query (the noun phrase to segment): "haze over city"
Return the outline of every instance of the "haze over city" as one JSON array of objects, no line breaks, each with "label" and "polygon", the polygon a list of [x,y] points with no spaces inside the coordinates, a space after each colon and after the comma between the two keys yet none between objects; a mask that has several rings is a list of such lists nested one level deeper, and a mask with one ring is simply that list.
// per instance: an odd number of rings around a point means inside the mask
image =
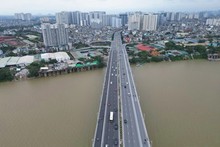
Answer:
[{"label": "haze over city", "polygon": [[74,10],[85,11],[96,11],[98,10],[105,11],[108,13],[116,13],[128,11],[143,11],[148,12],[153,11],[151,12],[164,11],[189,11],[193,12],[194,11],[217,10],[220,8],[219,0],[162,0],[123,0],[117,1],[119,0],[52,0],[54,1],[48,0],[39,0],[35,1],[31,0],[20,0],[18,1],[13,0],[9,1],[5,1],[0,5],[1,15],[11,15],[17,12],[29,12],[35,14],[53,14],[59,11],[70,11]]}]

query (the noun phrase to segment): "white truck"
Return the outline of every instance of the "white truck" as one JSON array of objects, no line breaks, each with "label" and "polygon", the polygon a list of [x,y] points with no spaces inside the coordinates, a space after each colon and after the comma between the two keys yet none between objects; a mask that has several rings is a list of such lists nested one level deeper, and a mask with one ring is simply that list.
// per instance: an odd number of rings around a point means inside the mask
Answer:
[{"label": "white truck", "polygon": [[109,120],[112,121],[113,121],[113,120],[114,116],[113,118],[114,113],[112,112],[110,112],[110,116]]}]

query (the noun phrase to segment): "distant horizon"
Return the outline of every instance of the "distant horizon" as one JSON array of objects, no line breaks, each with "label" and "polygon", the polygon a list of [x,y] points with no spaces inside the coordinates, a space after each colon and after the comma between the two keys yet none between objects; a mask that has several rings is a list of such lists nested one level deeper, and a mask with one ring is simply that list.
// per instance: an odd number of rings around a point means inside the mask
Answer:
[{"label": "distant horizon", "polygon": [[207,10],[191,11],[168,11],[164,10],[156,11],[146,11],[138,10],[122,11],[116,12],[101,10],[83,11],[77,10],[62,10],[54,12],[46,13],[35,13],[23,11],[19,12],[16,12],[8,14],[0,14],[0,16],[14,16],[15,13],[30,13],[34,16],[54,16],[57,14],[55,13],[64,12],[62,11],[67,12],[75,12],[73,11],[87,12],[87,13],[95,11],[103,11],[107,13],[105,14],[118,14],[127,13],[132,12],[130,13],[135,12],[150,13],[156,13],[171,12],[178,13],[176,12],[188,13],[192,13],[207,12],[215,12],[220,11],[220,8],[215,10],[211,10],[205,9]]},{"label": "distant horizon", "polygon": [[10,0],[0,4],[0,15],[12,15],[15,13],[20,13],[22,12],[26,13],[30,13],[34,15],[46,15],[50,14],[54,15],[56,12],[67,11],[75,11],[77,10],[83,12],[100,11],[104,11],[110,14],[116,14],[126,12],[142,11],[143,12],[159,12],[163,11],[170,12],[192,12],[211,11],[220,9],[220,4],[219,0],[162,0],[52,0],[54,1],[48,0],[36,0],[38,1],[30,0]]}]

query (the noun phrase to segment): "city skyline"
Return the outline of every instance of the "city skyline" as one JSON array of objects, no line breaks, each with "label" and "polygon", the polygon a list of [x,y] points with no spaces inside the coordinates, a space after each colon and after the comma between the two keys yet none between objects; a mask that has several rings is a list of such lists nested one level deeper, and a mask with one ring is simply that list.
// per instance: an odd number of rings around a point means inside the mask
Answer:
[{"label": "city skyline", "polygon": [[[136,11],[152,12],[167,11],[175,11],[173,12],[181,11],[196,12],[200,11],[219,10],[220,4],[218,0],[181,0],[183,1],[177,0],[156,0],[152,1],[148,0],[128,0],[130,1],[123,0],[119,1],[115,0],[86,0],[82,1],[78,0],[54,0],[51,4],[51,1],[47,0],[30,1],[26,0],[20,0],[19,3],[14,1],[6,1],[0,5],[1,12],[0,10],[0,15],[11,15],[14,13],[22,12],[26,12],[31,13],[35,15],[46,14],[54,14],[60,11],[87,11],[85,12],[94,11],[105,11],[112,14],[116,13]],[[49,6],[45,5],[49,3]]]}]

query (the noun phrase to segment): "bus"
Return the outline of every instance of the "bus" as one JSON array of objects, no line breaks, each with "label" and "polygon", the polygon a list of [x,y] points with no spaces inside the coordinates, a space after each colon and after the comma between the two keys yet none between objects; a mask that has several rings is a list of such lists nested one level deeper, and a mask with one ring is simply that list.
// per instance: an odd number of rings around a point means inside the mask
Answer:
[{"label": "bus", "polygon": [[113,121],[113,112],[110,112],[110,121]]}]

